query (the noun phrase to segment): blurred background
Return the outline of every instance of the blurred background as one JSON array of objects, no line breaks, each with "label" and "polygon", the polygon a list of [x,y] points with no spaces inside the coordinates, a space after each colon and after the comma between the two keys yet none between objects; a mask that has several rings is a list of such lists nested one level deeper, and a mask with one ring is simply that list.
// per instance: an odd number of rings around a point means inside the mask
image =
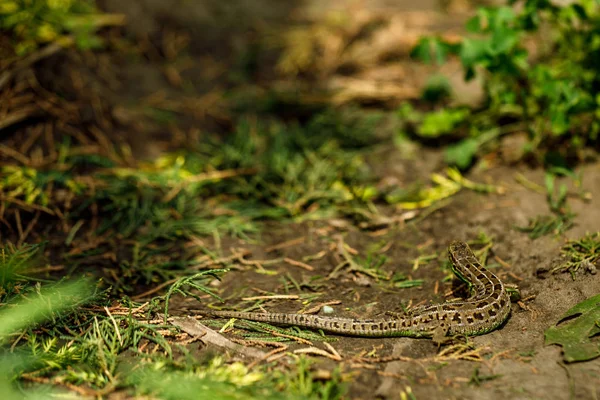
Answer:
[{"label": "blurred background", "polygon": [[[568,384],[557,354],[547,354],[540,337],[567,307],[600,291],[597,279],[575,280],[577,274],[595,274],[600,258],[598,191],[600,23],[597,1],[341,0],[0,0],[0,391],[21,399],[24,393],[37,398],[55,390],[89,398],[196,398],[203,391],[219,398],[346,398],[344,392],[368,399],[376,393],[397,399],[433,398],[449,390],[454,398],[486,398],[485,381],[499,397],[541,391],[564,398],[576,392],[583,398],[597,398],[597,363],[571,369]],[[195,334],[167,321],[166,315],[198,315],[199,310],[222,308],[296,311],[340,304],[355,316],[383,315],[389,311],[404,312],[410,304],[451,299],[454,288],[444,247],[453,239],[468,240],[504,280],[529,290],[514,318],[492,342],[497,350],[518,349],[499,366],[507,381],[491,370],[480,374],[479,367],[496,358],[487,347],[470,348],[470,343],[440,349],[421,342],[409,351],[417,371],[361,369],[348,372],[333,353],[323,365],[295,355],[288,364],[263,355],[249,365],[225,357],[230,348],[217,341],[208,353]],[[338,346],[360,366],[374,354],[402,353],[388,342],[357,342],[343,338]],[[253,332],[252,340],[276,341],[263,328],[237,324],[234,332]],[[297,342],[324,339],[314,333],[283,332]],[[578,361],[599,356],[593,344]],[[594,318],[582,341],[598,332]],[[546,318],[535,319],[536,306]]]}]

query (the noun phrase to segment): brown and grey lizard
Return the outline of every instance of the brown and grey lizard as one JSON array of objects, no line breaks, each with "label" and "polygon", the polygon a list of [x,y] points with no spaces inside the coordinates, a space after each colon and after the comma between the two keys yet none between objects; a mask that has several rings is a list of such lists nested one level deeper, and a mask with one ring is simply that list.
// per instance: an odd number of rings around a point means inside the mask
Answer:
[{"label": "brown and grey lizard", "polygon": [[405,316],[387,319],[354,319],[301,314],[241,312],[231,311],[213,311],[213,315],[221,317],[229,317],[287,325],[293,325],[318,329],[328,332],[351,336],[374,337],[391,337],[395,336],[412,337],[430,337],[439,342],[449,335],[480,335],[494,330],[506,320],[511,310],[510,299],[502,282],[491,272],[482,266],[466,243],[454,240],[449,247],[448,252],[454,274],[468,285],[471,296],[465,300],[418,307],[413,309]]}]

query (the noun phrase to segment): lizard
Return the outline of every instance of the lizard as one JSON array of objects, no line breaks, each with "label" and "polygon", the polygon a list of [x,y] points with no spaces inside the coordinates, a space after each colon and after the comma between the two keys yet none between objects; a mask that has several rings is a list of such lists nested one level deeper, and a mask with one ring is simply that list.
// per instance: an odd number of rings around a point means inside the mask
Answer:
[{"label": "lizard", "polygon": [[447,336],[464,335],[468,336],[485,334],[497,328],[504,323],[511,311],[510,298],[503,284],[497,276],[482,266],[466,242],[454,241],[447,247],[453,273],[461,280],[467,284],[470,294],[468,298],[464,300],[421,306],[412,309],[405,315],[384,319],[356,319],[303,314],[242,312],[232,311],[211,311],[213,316],[234,318],[319,329],[326,332],[350,336],[369,337],[400,337],[431,338],[440,344]]}]

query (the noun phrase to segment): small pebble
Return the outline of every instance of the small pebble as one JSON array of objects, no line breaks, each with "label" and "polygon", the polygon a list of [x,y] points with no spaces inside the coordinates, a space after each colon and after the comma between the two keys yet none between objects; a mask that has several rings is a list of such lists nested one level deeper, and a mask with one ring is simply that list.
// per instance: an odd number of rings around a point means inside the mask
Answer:
[{"label": "small pebble", "polygon": [[331,306],[327,306],[327,305],[322,307],[322,310],[324,314],[331,314],[335,311],[334,310]]},{"label": "small pebble", "polygon": [[588,260],[584,260],[581,264],[582,267],[588,272],[593,275],[597,274],[597,270],[596,266],[589,261]]}]

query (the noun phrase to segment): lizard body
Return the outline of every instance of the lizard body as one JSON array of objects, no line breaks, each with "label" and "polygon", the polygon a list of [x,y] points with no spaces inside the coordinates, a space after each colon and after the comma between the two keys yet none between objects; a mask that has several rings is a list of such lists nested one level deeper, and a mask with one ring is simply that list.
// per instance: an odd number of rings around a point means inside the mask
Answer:
[{"label": "lizard body", "polygon": [[413,337],[431,337],[438,342],[448,335],[480,335],[494,330],[506,320],[511,310],[510,299],[501,281],[491,272],[481,265],[466,243],[454,240],[449,247],[448,252],[454,274],[469,286],[470,297],[465,300],[417,307],[404,316],[386,319],[358,319],[331,317],[304,314],[266,313],[226,311],[215,311],[211,313],[215,316],[237,318],[286,325],[293,325],[311,328],[344,335],[368,337],[392,337],[396,336]]}]

